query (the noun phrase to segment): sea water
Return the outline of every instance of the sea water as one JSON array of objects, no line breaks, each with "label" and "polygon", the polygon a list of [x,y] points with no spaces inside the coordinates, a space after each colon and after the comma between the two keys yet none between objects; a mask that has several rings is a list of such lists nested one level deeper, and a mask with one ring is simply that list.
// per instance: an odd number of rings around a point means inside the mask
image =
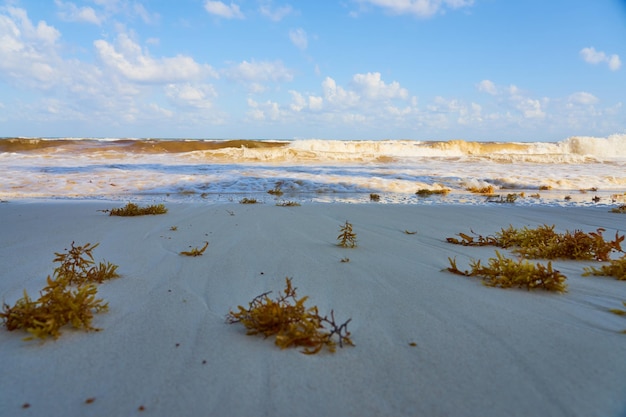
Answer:
[{"label": "sea water", "polygon": [[[495,204],[514,200],[516,204],[573,205],[623,205],[626,201],[626,135],[619,134],[606,137],[571,137],[558,142],[498,142],[387,140],[231,140],[91,138],[0,138],[0,200],[45,199],[99,199],[131,201],[197,201],[220,202],[237,201],[244,197],[264,202],[367,202],[413,204]],[[420,190],[446,190],[446,194],[436,194],[426,197],[415,194]],[[491,186],[494,190],[492,195],[479,194],[474,191]]]}]

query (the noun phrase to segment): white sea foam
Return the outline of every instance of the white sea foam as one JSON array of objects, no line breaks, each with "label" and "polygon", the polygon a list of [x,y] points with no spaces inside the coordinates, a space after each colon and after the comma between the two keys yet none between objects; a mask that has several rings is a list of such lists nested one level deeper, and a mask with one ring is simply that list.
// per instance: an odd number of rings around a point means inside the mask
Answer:
[{"label": "white sea foam", "polygon": [[[285,198],[306,198],[317,201],[366,200],[369,193],[383,194],[383,201],[406,202],[426,202],[414,196],[417,190],[447,188],[450,192],[444,201],[453,202],[484,201],[485,197],[472,195],[467,189],[493,185],[500,194],[523,193],[534,196],[519,200],[521,204],[552,204],[570,196],[568,204],[588,204],[598,193],[607,204],[626,193],[626,135],[613,135],[606,138],[574,137],[555,143],[542,142],[520,143],[495,142],[386,140],[380,141],[303,140],[287,141],[222,141],[198,140],[90,139],[0,139],[0,199],[39,198],[213,198],[254,193],[267,196],[266,191],[279,186],[285,193]],[[595,194],[585,195],[580,190],[592,190]]]}]

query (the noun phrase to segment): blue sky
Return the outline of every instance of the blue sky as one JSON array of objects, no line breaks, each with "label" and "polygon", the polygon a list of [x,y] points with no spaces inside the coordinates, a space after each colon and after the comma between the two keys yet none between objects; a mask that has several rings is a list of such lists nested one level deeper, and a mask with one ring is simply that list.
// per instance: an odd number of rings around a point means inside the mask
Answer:
[{"label": "blue sky", "polygon": [[626,132],[626,0],[233,0],[0,0],[0,136],[254,138],[389,139],[511,141],[558,141],[574,135],[601,136]]}]

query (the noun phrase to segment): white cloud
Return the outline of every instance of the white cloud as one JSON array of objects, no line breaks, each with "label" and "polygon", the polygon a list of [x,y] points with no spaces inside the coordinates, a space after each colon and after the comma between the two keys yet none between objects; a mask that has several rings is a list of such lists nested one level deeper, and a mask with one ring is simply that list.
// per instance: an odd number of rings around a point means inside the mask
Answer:
[{"label": "white cloud", "polygon": [[605,63],[607,64],[610,70],[614,71],[618,70],[621,66],[621,61],[618,55],[614,54],[609,56],[604,52],[600,51],[596,51],[594,47],[587,47],[580,50],[580,55],[585,62],[596,65],[596,64]]},{"label": "white cloud", "polygon": [[258,61],[252,60],[251,62],[245,61],[229,69],[224,72],[227,78],[242,82],[249,82],[249,83],[270,81],[279,82],[287,82],[292,81],[294,76],[292,71],[285,67],[281,61]]},{"label": "white cloud", "polygon": [[568,103],[573,104],[588,105],[592,105],[598,103],[598,98],[592,94],[587,92],[576,92],[578,93],[571,94],[568,98]]},{"label": "white cloud", "polygon": [[485,92],[491,95],[496,95],[498,94],[498,90],[494,83],[492,81],[488,80],[484,80],[479,83],[477,87],[480,92]]},{"label": "white cloud", "polygon": [[307,49],[308,45],[308,40],[307,33],[301,28],[290,30],[289,35],[291,42],[298,48],[302,50]]},{"label": "white cloud", "polygon": [[390,85],[381,80],[381,74],[377,72],[374,73],[356,74],[353,78],[353,83],[355,87],[365,98],[373,100],[384,99],[392,99],[396,98],[401,99],[406,99],[408,96],[408,91],[404,88],[400,87],[399,83],[394,81]]},{"label": "white cloud", "polygon": [[148,24],[152,24],[158,21],[160,17],[157,13],[150,13],[142,4],[138,3],[133,3],[133,12],[137,15],[142,19],[144,23]]},{"label": "white cloud", "polygon": [[263,103],[259,103],[251,99],[248,99],[247,102],[250,109],[247,113],[250,118],[254,120],[260,121],[269,120],[276,121],[281,118],[281,111],[278,103],[270,101],[269,100]]},{"label": "white cloud", "polygon": [[292,7],[288,5],[280,7],[273,9],[268,5],[263,5],[258,9],[262,15],[267,17],[271,20],[276,22],[280,21],[293,12]]},{"label": "white cloud", "polygon": [[62,61],[58,54],[58,46],[57,41],[61,35],[57,29],[49,25],[44,21],[39,21],[36,26],[31,22],[25,10],[9,7],[6,14],[0,14],[0,73],[4,73],[5,77],[18,85],[39,89],[47,89],[62,82],[64,75],[62,68]]},{"label": "white cloud", "polygon": [[213,106],[211,100],[212,99],[218,96],[212,85],[205,84],[201,85],[192,85],[188,82],[183,84],[170,84],[166,85],[164,90],[166,96],[171,102],[180,107],[191,107],[199,109],[207,109]]},{"label": "white cloud", "polygon": [[409,14],[421,18],[427,18],[439,13],[443,13],[447,9],[456,9],[472,6],[475,0],[355,0],[361,3],[370,4],[386,10],[394,14]]},{"label": "white cloud", "polygon": [[339,107],[353,107],[359,102],[360,98],[355,92],[346,90],[342,87],[337,85],[334,79],[327,77],[322,81],[322,90],[324,99],[329,103]]},{"label": "white cloud", "polygon": [[98,16],[95,10],[91,7],[77,7],[74,3],[55,0],[55,5],[59,8],[58,15],[63,20],[71,22],[78,22],[89,23],[97,25],[101,25],[102,21],[102,18]]},{"label": "white cloud", "polygon": [[168,83],[186,81],[203,77],[216,75],[210,66],[198,64],[193,58],[179,54],[175,57],[153,58],[127,35],[123,33],[117,36],[117,41],[115,46],[103,40],[94,41],[94,45],[101,60],[106,66],[114,70],[127,79],[135,82],[158,83]]},{"label": "white cloud", "polygon": [[231,19],[235,18],[239,19],[243,19],[244,17],[243,13],[240,11],[240,7],[238,5],[231,2],[229,6],[220,1],[207,0],[204,5],[206,11],[211,14],[221,17]]}]

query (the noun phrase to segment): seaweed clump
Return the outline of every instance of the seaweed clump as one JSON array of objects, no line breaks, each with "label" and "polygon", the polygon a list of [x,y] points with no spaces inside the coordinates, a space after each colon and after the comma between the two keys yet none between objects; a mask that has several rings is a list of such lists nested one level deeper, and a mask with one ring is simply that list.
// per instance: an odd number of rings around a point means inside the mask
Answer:
[{"label": "seaweed clump", "polygon": [[608,261],[610,255],[613,251],[622,252],[621,243],[625,238],[616,232],[615,240],[609,241],[605,240],[603,234],[605,229],[599,228],[594,232],[587,233],[577,230],[573,232],[567,231],[561,234],[554,231],[555,226],[542,225],[534,229],[527,228],[517,229],[510,226],[491,236],[484,237],[473,232],[474,236],[462,233],[457,234],[462,239],[452,238],[446,238],[449,243],[458,244],[466,246],[495,246],[503,248],[514,248],[513,251],[524,257],[534,259],[558,259],[589,260]]},{"label": "seaweed clump", "polygon": [[45,339],[49,337],[58,338],[61,333],[60,329],[68,324],[77,329],[92,330],[101,330],[91,326],[94,314],[108,310],[108,304],[101,299],[96,298],[97,290],[96,283],[100,283],[105,280],[120,277],[116,270],[118,266],[108,263],[100,263],[96,266],[91,253],[98,245],[75,246],[73,241],[71,249],[62,254],[57,253],[54,262],[61,262],[60,266],[55,269],[52,277],[47,276],[47,286],[41,290],[39,299],[33,300],[24,289],[23,296],[12,306],[4,303],[0,316],[9,332],[21,328],[32,335],[24,340],[36,338]]},{"label": "seaweed clump", "polygon": [[516,261],[505,257],[496,250],[496,257],[488,259],[488,266],[483,266],[480,260],[472,260],[470,263],[471,271],[462,271],[457,268],[455,259],[448,258],[450,265],[447,269],[450,272],[461,275],[471,277],[475,276],[482,277],[483,284],[490,287],[509,288],[515,287],[529,290],[540,288],[548,291],[559,292],[561,293],[566,291],[568,285],[565,284],[566,276],[552,268],[551,261],[546,265],[539,263],[533,264],[524,259],[520,259]]},{"label": "seaweed clump", "polygon": [[450,191],[450,189],[444,188],[440,189],[419,189],[415,194],[420,197],[428,197],[434,195],[447,195]]},{"label": "seaweed clump", "polygon": [[116,208],[109,210],[102,210],[108,212],[110,216],[133,216],[152,215],[156,215],[163,214],[167,213],[167,209],[163,204],[153,205],[142,207],[136,204],[128,202],[127,205],[121,208]]},{"label": "seaweed clump", "polygon": [[[249,303],[247,308],[239,306],[237,312],[230,311],[226,319],[228,324],[241,323],[248,329],[247,335],[261,334],[266,337],[275,336],[275,344],[282,349],[293,347],[304,347],[301,353],[314,354],[319,352],[325,347],[331,352],[336,351],[336,346],[353,345],[347,326],[351,319],[339,325],[335,322],[334,313],[331,309],[330,317],[319,315],[317,306],[306,308],[304,304],[308,297],[298,298],[296,292],[297,288],[293,287],[290,278],[286,278],[286,285],[283,293],[279,293],[278,297],[274,300],[269,297],[270,291],[257,296]],[[325,326],[329,326],[330,330],[326,330]],[[336,336],[337,341],[332,337]]]},{"label": "seaweed clump", "polygon": [[610,260],[609,265],[604,265],[599,268],[592,267],[588,267],[584,268],[583,276],[588,276],[592,275],[597,276],[612,276],[619,280],[626,281],[626,255],[621,258],[616,260]]},{"label": "seaweed clump", "polygon": [[240,204],[257,204],[258,202],[258,200],[254,198],[249,198],[245,197],[240,200],[239,201]]},{"label": "seaweed clump", "polygon": [[620,206],[612,208],[610,211],[610,212],[615,213],[626,213],[626,205],[620,205]]}]

